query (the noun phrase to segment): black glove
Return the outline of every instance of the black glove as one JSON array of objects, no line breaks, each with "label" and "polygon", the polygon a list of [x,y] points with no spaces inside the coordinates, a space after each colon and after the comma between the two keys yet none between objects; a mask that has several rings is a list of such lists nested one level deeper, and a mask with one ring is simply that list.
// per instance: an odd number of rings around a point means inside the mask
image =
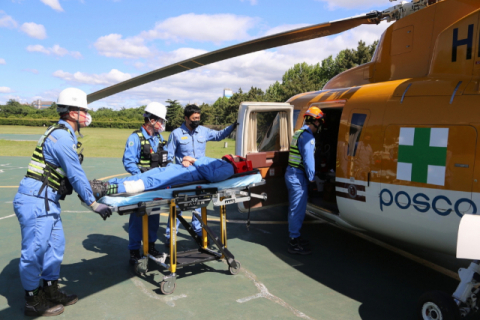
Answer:
[{"label": "black glove", "polygon": [[237,127],[239,123],[236,121],[233,123],[233,129],[237,129],[235,128]]},{"label": "black glove", "polygon": [[148,171],[152,168],[147,167],[139,167],[139,168],[142,174],[143,173]]},{"label": "black glove", "polygon": [[96,213],[97,213],[102,217],[104,221],[109,217],[111,216],[112,212],[110,208],[107,205],[95,202],[91,205],[92,210]]}]

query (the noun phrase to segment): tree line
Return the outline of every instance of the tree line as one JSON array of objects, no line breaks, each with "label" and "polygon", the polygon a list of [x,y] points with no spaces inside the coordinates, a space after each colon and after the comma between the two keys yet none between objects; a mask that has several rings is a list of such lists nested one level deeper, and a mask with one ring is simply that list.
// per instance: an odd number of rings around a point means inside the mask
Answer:
[{"label": "tree line", "polygon": [[[369,45],[360,40],[356,49],[346,49],[339,52],[336,57],[330,56],[319,63],[311,65],[304,62],[295,65],[284,73],[281,82],[277,81],[269,86],[265,92],[259,88],[251,87],[249,91],[245,92],[240,88],[231,98],[220,97],[212,104],[204,103],[200,105],[201,111],[201,124],[212,126],[218,125],[223,127],[236,121],[238,114],[238,107],[241,102],[246,101],[284,102],[294,95],[305,92],[321,90],[328,81],[338,74],[351,68],[371,61],[373,55],[377,45],[378,40]],[[58,117],[55,103],[48,108],[39,110],[29,105],[23,105],[14,100],[9,100],[6,105],[0,105],[0,124],[42,125],[44,119],[54,119]],[[118,110],[102,108],[90,112],[93,118],[92,127],[137,128],[143,121],[144,106],[136,108],[122,108]],[[184,122],[183,107],[177,100],[168,99],[165,103],[167,107],[167,132],[180,126]]]}]

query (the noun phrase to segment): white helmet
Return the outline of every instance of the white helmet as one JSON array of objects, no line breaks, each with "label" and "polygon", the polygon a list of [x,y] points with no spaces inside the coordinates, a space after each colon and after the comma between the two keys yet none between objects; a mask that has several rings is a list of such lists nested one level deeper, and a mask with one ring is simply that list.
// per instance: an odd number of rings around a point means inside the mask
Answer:
[{"label": "white helmet", "polygon": [[76,107],[84,109],[89,110],[87,102],[87,96],[85,92],[79,89],[75,88],[67,88],[60,92],[57,101],[57,112],[60,113],[67,112],[69,107]]},{"label": "white helmet", "polygon": [[166,121],[166,115],[167,111],[166,107],[162,104],[157,102],[150,102],[146,107],[144,111],[145,111],[144,117],[148,117],[148,115],[147,113],[154,115]]}]

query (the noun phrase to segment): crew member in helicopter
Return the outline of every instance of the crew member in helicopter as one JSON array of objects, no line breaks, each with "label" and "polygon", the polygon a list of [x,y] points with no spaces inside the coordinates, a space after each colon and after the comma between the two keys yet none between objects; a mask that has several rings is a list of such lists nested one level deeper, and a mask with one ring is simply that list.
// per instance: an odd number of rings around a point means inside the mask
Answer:
[{"label": "crew member in helicopter", "polygon": [[315,173],[315,139],[314,134],[317,133],[324,121],[324,113],[317,107],[311,107],[304,113],[304,124],[300,130],[296,131],[292,138],[288,162],[285,177],[289,200],[288,217],[289,234],[288,253],[305,255],[311,253],[308,240],[302,238],[300,232],[305,216],[308,197],[308,183],[314,181]]}]

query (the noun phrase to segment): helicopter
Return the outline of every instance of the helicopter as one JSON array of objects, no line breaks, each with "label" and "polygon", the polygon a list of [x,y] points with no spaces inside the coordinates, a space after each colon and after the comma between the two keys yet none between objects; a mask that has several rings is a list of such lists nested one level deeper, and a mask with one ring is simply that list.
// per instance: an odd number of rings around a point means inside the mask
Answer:
[{"label": "helicopter", "polygon": [[[457,251],[459,228],[464,217],[470,219],[462,231],[462,244],[474,245],[471,240],[479,230],[480,223],[474,224],[470,218],[480,210],[480,169],[476,155],[480,117],[475,108],[480,102],[480,0],[413,0],[404,1],[385,10],[315,25],[263,37],[184,60],[89,94],[87,98],[89,103],[149,82],[220,61],[249,53],[340,33],[365,24],[377,24],[383,21],[393,22],[382,35],[371,62],[350,69],[332,78],[320,91],[301,93],[283,103],[263,102],[242,102],[239,106],[235,153],[252,161],[253,167],[259,169],[266,182],[260,191],[268,194],[267,202],[253,201],[248,205],[241,205],[241,210],[256,209],[282,204],[288,199],[284,176],[287,166],[290,142],[294,131],[301,128],[305,111],[313,105],[324,111],[325,122],[317,136],[315,185],[311,191],[307,208],[308,214],[339,226],[361,232],[368,232],[455,256]],[[459,319],[478,310],[477,297],[480,291],[480,254],[458,257],[473,259],[468,269],[459,269],[460,283],[453,294],[434,291],[425,293],[418,301],[417,313],[418,319]],[[271,119],[267,128],[259,124],[266,118]]]}]

